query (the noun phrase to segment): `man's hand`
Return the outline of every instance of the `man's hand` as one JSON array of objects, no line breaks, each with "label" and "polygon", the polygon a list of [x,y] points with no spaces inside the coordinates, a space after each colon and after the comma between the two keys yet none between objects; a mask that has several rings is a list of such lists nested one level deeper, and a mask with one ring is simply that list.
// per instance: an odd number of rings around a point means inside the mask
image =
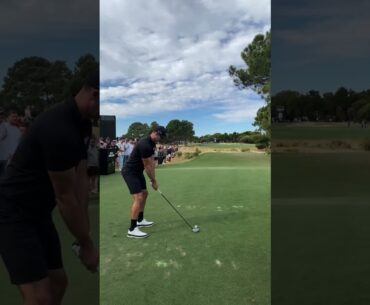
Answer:
[{"label": "man's hand", "polygon": [[159,185],[156,180],[152,180],[154,181],[151,181],[151,184],[154,190],[155,190],[156,192],[159,187]]},{"label": "man's hand", "polygon": [[90,240],[85,243],[80,244],[80,259],[87,269],[94,273],[97,271],[99,263],[99,254],[92,241]]}]

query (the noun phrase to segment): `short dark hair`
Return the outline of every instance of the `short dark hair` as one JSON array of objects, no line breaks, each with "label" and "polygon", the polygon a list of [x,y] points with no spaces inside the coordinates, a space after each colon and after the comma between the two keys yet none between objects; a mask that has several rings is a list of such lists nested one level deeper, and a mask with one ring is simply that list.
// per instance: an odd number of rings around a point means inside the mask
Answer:
[{"label": "short dark hair", "polygon": [[167,134],[166,128],[162,126],[159,126],[157,127],[152,131],[158,133],[161,137],[162,138],[166,137],[166,132]]},{"label": "short dark hair", "polygon": [[99,90],[100,84],[99,70],[95,70],[88,74],[88,75],[86,79],[85,78],[84,86],[91,88],[93,88]]}]

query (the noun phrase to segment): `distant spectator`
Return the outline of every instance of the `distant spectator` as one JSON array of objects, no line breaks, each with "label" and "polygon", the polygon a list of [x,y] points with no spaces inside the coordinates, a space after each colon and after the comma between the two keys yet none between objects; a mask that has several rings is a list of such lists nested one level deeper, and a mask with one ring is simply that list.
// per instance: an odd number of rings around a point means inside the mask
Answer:
[{"label": "distant spectator", "polygon": [[158,151],[158,165],[164,164],[163,163],[163,162],[165,159],[165,154],[164,150],[162,146],[159,146]]},{"label": "distant spectator", "polygon": [[119,147],[117,144],[118,144],[116,140],[112,140],[110,144],[110,147],[109,148],[113,150],[115,163],[116,167],[119,168],[119,163],[118,156],[120,148]]},{"label": "distant spectator", "polygon": [[124,151],[123,156],[124,154],[123,163],[123,167],[129,158],[134,148],[134,141],[133,139],[129,139],[129,141],[124,144]]},{"label": "distant spectator", "polygon": [[117,145],[119,149],[118,153],[118,157],[119,169],[121,170],[123,166],[124,152],[125,139],[123,138],[121,138],[117,144]]},{"label": "distant spectator", "polygon": [[167,162],[171,162],[172,152],[171,146],[168,146],[166,150],[166,160]]},{"label": "distant spectator", "polygon": [[[9,163],[18,145],[22,135],[20,130],[17,125],[18,121],[18,113],[12,109],[8,114],[7,121],[1,123],[1,127],[0,138],[1,142],[0,147],[1,154],[0,158],[2,165],[5,161],[5,167],[7,163]],[[4,164],[2,166],[2,174],[4,171]]]},{"label": "distant spectator", "polygon": [[24,120],[27,122],[31,122],[32,120],[31,106],[29,105],[27,105],[26,109],[25,107],[24,116]]},{"label": "distant spectator", "polygon": [[101,149],[105,149],[106,148],[106,144],[103,138],[101,137],[100,136],[99,143]]}]

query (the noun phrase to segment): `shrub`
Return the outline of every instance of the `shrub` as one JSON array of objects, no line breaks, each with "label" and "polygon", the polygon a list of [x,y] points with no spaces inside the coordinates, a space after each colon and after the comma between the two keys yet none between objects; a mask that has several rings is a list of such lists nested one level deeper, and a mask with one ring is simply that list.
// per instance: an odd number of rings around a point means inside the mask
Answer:
[{"label": "shrub", "polygon": [[257,143],[263,143],[268,144],[270,140],[268,136],[261,134],[254,134],[253,136],[252,134],[253,143],[259,144]]},{"label": "shrub", "polygon": [[266,143],[257,143],[256,146],[256,148],[262,150],[260,149],[264,149],[268,147],[268,144]]},{"label": "shrub", "polygon": [[184,158],[186,159],[190,159],[193,158],[193,154],[189,152],[187,152],[184,154]]},{"label": "shrub", "polygon": [[348,143],[344,141],[340,140],[334,140],[336,141],[331,141],[331,144],[330,142],[329,147],[333,149],[342,148],[347,149],[351,149],[351,144]]},{"label": "shrub", "polygon": [[370,139],[365,140],[362,144],[362,146],[366,151],[370,151]]},{"label": "shrub", "polygon": [[243,148],[242,147],[241,152],[249,152],[250,150],[250,148]]},{"label": "shrub", "polygon": [[244,135],[246,136],[242,136],[240,139],[240,142],[250,144],[254,143],[253,140],[252,136],[250,135]]},{"label": "shrub", "polygon": [[197,147],[195,151],[193,154],[194,157],[200,156],[198,155],[201,153],[201,149],[200,151]]},{"label": "shrub", "polygon": [[181,157],[182,156],[182,152],[180,151],[179,150],[176,154],[176,156]]}]

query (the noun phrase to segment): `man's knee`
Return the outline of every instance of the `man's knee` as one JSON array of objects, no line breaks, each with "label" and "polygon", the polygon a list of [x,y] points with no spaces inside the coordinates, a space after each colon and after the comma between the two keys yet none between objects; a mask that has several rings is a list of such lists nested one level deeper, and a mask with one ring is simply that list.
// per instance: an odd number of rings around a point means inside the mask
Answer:
[{"label": "man's knee", "polygon": [[147,197],[148,197],[148,193],[147,191],[143,191],[143,192],[136,194],[135,194],[134,198],[135,202],[139,203],[140,204],[144,203]]},{"label": "man's knee", "polygon": [[49,289],[42,289],[38,290],[33,293],[23,293],[24,303],[26,305],[53,305],[57,304],[54,301],[55,299],[51,290]]},{"label": "man's knee", "polygon": [[39,292],[36,296],[37,305],[55,305],[53,293],[52,295],[51,291],[42,291],[44,292]]},{"label": "man's knee", "polygon": [[68,285],[67,277],[66,277],[65,273],[64,273],[55,277],[51,277],[51,284],[53,292],[54,295],[58,302],[60,302],[62,299],[64,295]]},{"label": "man's knee", "polygon": [[142,193],[144,201],[147,199],[148,195],[148,191],[146,190],[145,189]]}]

